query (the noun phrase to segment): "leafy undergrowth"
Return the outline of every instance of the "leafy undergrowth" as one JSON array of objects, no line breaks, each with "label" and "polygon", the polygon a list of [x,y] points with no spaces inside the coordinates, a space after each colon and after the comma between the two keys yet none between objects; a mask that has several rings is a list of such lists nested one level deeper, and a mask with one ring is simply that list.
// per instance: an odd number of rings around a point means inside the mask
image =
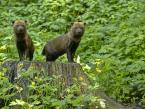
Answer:
[{"label": "leafy undergrowth", "polygon": [[[65,81],[60,81],[62,80],[62,76],[57,75],[47,76],[42,76],[41,73],[47,74],[46,73],[34,70],[29,67],[29,70],[20,72],[17,74],[18,76],[15,80],[15,84],[11,84],[8,79],[4,76],[9,72],[5,73],[8,70],[6,69],[1,70],[0,75],[1,80],[0,83],[1,90],[0,95],[0,108],[5,109],[13,109],[17,108],[26,109],[46,109],[50,108],[63,109],[73,108],[76,109],[93,108],[97,108],[102,109],[106,106],[103,99],[100,99],[100,98],[93,95],[93,93],[89,93],[95,91],[97,87],[91,86],[87,86],[87,89],[82,89],[84,88],[80,85],[83,84],[87,84],[82,82],[78,85],[77,78],[72,78],[75,79],[74,84],[70,86],[65,86]],[[82,90],[86,90],[86,93],[82,93],[81,89]],[[25,84],[26,85],[28,86],[26,88]]]},{"label": "leafy undergrowth", "polygon": [[[34,42],[36,50],[34,56],[34,60],[43,61],[45,57],[41,56],[41,51],[46,41],[59,35],[64,33],[70,26],[70,24],[76,20],[83,20],[86,24],[86,30],[79,47],[76,53],[75,59],[82,64],[85,71],[88,72],[88,76],[95,82],[93,83],[99,82],[100,86],[103,87],[107,94],[121,102],[129,104],[132,103],[145,105],[145,64],[144,60],[145,56],[145,26],[144,22],[145,16],[145,4],[144,0],[78,0],[60,0],[56,1],[52,0],[38,0],[40,1],[32,0],[26,0],[23,2],[19,2],[16,0],[7,1],[2,0],[4,1],[0,1],[0,42],[0,61],[3,62],[6,60],[14,59],[18,59],[18,54],[14,42],[14,38],[12,26],[12,21],[16,19],[24,19],[28,21],[28,31]],[[65,55],[56,61],[67,62]]]}]

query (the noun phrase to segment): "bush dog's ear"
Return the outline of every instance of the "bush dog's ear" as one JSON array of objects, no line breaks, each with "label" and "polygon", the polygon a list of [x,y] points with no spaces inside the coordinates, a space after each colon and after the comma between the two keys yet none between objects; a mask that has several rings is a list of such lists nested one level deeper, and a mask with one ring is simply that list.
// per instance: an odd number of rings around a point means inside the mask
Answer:
[{"label": "bush dog's ear", "polygon": [[27,25],[27,20],[25,20],[24,21]]},{"label": "bush dog's ear", "polygon": [[15,22],[15,20],[13,20],[12,23],[13,25]]},{"label": "bush dog's ear", "polygon": [[71,22],[70,25],[71,26],[75,23],[73,22]]}]

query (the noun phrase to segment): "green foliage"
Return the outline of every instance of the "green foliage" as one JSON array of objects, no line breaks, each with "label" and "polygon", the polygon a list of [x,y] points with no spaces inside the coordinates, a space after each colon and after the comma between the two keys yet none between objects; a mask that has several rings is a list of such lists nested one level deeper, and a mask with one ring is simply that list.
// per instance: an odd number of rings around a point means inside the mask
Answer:
[{"label": "green foliage", "polygon": [[[4,0],[0,2],[0,20],[1,18],[0,27],[0,61],[3,61],[11,59],[18,59],[17,51],[14,43],[14,39],[11,21],[17,19],[24,19],[28,21],[28,31],[32,38],[34,42],[36,50],[34,56],[34,60],[44,60],[41,55],[41,51],[46,41],[59,35],[64,33],[69,30],[71,23],[76,20],[83,20],[86,24],[86,30],[76,54],[76,56],[80,57],[80,61],[85,71],[88,72],[88,76],[93,80],[99,82],[101,86],[105,89],[108,94],[118,100],[125,103],[137,103],[145,105],[145,100],[144,95],[145,89],[144,85],[145,81],[145,66],[144,58],[145,56],[145,27],[144,23],[145,15],[144,16],[145,8],[145,4],[144,0],[38,0],[26,0],[22,1],[18,0]],[[66,57],[61,57],[58,61],[66,62]]]},{"label": "green foliage", "polygon": [[[135,103],[139,102],[145,105],[144,98],[144,93],[145,89],[144,84],[145,80],[144,77],[145,67],[144,59],[145,53],[145,49],[144,44],[145,44],[144,40],[145,36],[144,37],[145,31],[145,27],[143,23],[145,18],[145,17],[142,13],[143,10],[145,10],[145,5],[140,2],[132,1],[131,1],[126,4],[127,5],[126,10],[123,10],[122,14],[125,15],[115,26],[114,30],[112,29],[111,31],[107,29],[107,35],[111,36],[108,42],[108,44],[103,45],[99,51],[100,52],[96,55],[104,61],[104,66],[102,69],[102,74],[100,74],[99,79],[100,79],[100,83],[103,84],[106,89],[107,93],[119,100],[126,103],[131,103],[129,102]],[[103,28],[110,27],[110,24]]]},{"label": "green foliage", "polygon": [[[6,71],[4,71],[0,72],[0,86],[1,90],[0,95],[0,103],[2,99],[3,101],[4,99],[4,105],[3,109],[10,108],[14,108],[33,109],[44,109],[53,108],[66,109],[70,107],[70,106],[76,109],[82,109],[85,107],[91,107],[94,105],[102,107],[100,103],[103,101],[91,94],[90,92],[96,91],[96,87],[90,86],[88,86],[88,90],[86,93],[82,94],[81,89],[80,91],[81,87],[79,83],[78,85],[77,83],[71,86],[65,86],[65,81],[59,81],[63,79],[62,78],[61,76],[57,76],[53,75],[52,77],[46,76],[40,76],[42,72],[33,70],[32,71],[31,66],[28,71],[24,72],[19,72],[18,74],[18,78],[16,79],[22,79],[16,83],[14,84],[16,85],[12,85],[5,76],[4,77]],[[28,98],[25,98],[22,91],[23,91],[27,90],[20,86],[23,80],[23,83],[28,85],[28,89],[29,89],[27,93],[29,95],[25,96]],[[25,77],[28,81],[28,83],[24,83],[23,79],[25,79]],[[20,94],[20,98],[16,98],[18,97],[18,93],[22,93]],[[2,105],[1,103],[0,106]]]}]

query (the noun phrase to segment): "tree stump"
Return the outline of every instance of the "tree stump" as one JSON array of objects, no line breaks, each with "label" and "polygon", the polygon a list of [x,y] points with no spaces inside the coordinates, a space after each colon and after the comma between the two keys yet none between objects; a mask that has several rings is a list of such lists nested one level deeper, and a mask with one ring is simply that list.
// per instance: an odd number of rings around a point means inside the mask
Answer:
[{"label": "tree stump", "polygon": [[[6,76],[12,84],[16,84],[24,88],[23,89],[21,92],[16,94],[12,99],[24,99],[22,100],[28,99],[29,95],[28,91],[29,79],[33,79],[38,76],[41,77],[50,77],[54,75],[60,76],[61,77],[54,82],[56,83],[50,83],[52,84],[56,84],[60,82],[61,80],[64,84],[61,86],[60,91],[60,92],[66,88],[76,83],[77,81],[77,84],[80,84],[80,89],[81,93],[79,94],[83,94],[87,92],[88,87],[90,84],[89,78],[87,76],[83,71],[80,65],[76,63],[70,63],[64,64],[66,63],[47,62],[37,62],[19,61],[7,61],[1,65],[0,70],[4,69],[5,67],[6,71]],[[105,101],[107,109],[142,109],[140,108],[134,108],[126,106],[124,106],[109,98],[103,91],[97,90],[95,92],[91,92],[89,93],[94,93],[94,96],[98,96],[103,99],[105,99]],[[22,73],[20,72],[33,71],[39,71],[38,72],[34,74],[30,75],[30,78],[27,78],[19,76]],[[94,108],[93,108],[91,109],[96,109]]]}]

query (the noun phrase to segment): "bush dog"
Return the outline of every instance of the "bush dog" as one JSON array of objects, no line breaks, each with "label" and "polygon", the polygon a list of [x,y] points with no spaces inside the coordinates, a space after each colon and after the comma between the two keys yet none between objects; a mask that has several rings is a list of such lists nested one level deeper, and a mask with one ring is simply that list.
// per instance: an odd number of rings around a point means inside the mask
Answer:
[{"label": "bush dog", "polygon": [[85,24],[82,22],[74,22],[70,30],[65,34],[59,37],[53,39],[47,42],[47,43],[44,47],[42,51],[42,55],[46,56],[46,61],[55,61],[57,58],[65,53],[67,53],[67,56],[68,62],[74,62],[74,58],[73,60],[75,53],[75,52],[78,47],[85,30]]}]

